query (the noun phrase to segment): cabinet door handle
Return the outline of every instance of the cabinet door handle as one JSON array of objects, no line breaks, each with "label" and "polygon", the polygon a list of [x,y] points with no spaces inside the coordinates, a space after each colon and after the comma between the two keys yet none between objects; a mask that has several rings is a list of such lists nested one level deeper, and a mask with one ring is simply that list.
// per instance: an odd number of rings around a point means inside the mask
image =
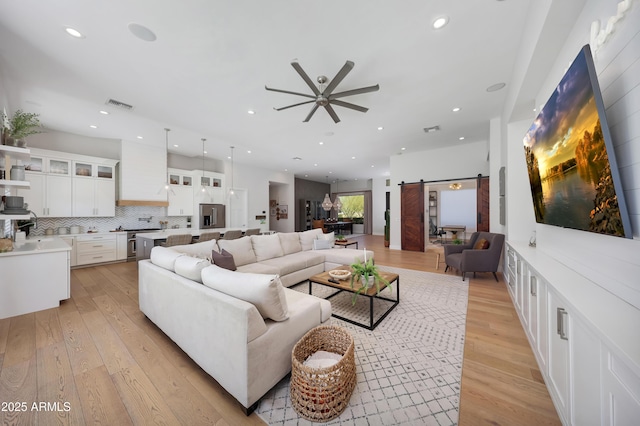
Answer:
[{"label": "cabinet door handle", "polygon": [[532,276],[530,278],[530,294],[535,297],[537,296],[537,281],[536,277]]},{"label": "cabinet door handle", "polygon": [[566,323],[565,319],[567,318],[568,314],[564,308],[557,308],[557,333],[560,337],[560,338],[564,340],[568,340],[568,337],[566,333]]}]

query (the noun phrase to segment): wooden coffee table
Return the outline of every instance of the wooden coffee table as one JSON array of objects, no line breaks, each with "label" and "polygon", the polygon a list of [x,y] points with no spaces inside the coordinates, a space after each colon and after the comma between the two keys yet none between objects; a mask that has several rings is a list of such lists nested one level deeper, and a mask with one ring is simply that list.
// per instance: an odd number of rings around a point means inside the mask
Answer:
[{"label": "wooden coffee table", "polygon": [[354,240],[350,240],[349,239],[342,241],[337,241],[339,240],[334,241],[334,244],[338,246],[342,246],[346,248],[347,247],[351,245],[356,245],[356,249],[358,249],[358,241]]},{"label": "wooden coffee table", "polygon": [[[359,294],[369,298],[369,323],[360,323],[348,318],[343,317],[332,313],[332,316],[342,320],[365,328],[369,330],[374,330],[399,303],[400,297],[400,292],[399,275],[394,273],[379,271],[382,278],[386,280],[392,285],[396,282],[396,300],[378,295],[376,285],[372,286],[368,291]],[[334,281],[330,276],[328,271],[315,275],[309,278],[309,294],[312,294],[312,284],[314,283],[334,288],[338,290],[327,297],[329,299],[344,291],[354,293],[358,290],[357,284],[352,288],[350,282],[350,278],[342,281],[336,280]],[[393,302],[378,320],[374,322],[374,299],[378,299]],[[350,266],[340,266],[333,269],[351,270]],[[380,283],[381,289],[386,288],[385,283]]]}]

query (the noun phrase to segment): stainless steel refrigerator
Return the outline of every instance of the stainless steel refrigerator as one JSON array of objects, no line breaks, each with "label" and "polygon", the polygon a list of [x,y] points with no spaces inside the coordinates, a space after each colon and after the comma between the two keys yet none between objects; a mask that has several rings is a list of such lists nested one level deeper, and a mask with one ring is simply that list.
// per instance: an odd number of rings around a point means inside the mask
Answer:
[{"label": "stainless steel refrigerator", "polygon": [[225,205],[221,204],[200,204],[199,212],[200,216],[200,229],[221,228],[225,228]]}]

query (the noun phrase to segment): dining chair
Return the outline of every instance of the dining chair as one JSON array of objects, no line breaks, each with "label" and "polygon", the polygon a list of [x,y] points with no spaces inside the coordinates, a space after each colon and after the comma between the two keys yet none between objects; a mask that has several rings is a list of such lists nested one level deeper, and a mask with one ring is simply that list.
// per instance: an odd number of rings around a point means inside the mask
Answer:
[{"label": "dining chair", "polygon": [[259,229],[261,228],[252,228],[246,230],[244,235],[246,236],[255,235],[259,235],[261,230]]},{"label": "dining chair", "polygon": [[222,239],[227,240],[237,239],[242,237],[242,231],[240,230],[230,230],[223,233]]},{"label": "dining chair", "polygon": [[212,240],[219,240],[221,235],[220,232],[206,232],[201,234],[200,235],[198,241],[198,242],[202,242]]}]

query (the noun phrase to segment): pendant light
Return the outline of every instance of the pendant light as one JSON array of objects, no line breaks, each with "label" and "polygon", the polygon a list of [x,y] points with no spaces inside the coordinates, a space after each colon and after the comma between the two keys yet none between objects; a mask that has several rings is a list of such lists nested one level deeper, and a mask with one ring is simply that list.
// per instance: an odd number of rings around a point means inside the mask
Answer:
[{"label": "pendant light", "polygon": [[205,152],[206,154],[205,147],[205,143],[206,139],[202,137],[201,142],[202,140],[202,169],[201,188],[201,192],[204,197],[208,196],[207,186],[205,184]]},{"label": "pendant light", "polygon": [[339,180],[337,178],[336,181],[336,195],[334,203],[333,202],[333,207],[337,213],[341,209],[342,205],[341,201],[338,195],[338,184]]},{"label": "pendant light", "polygon": [[230,146],[231,152],[230,158],[231,162],[231,185],[228,193],[229,197],[233,197],[235,196],[234,183],[234,146]]},{"label": "pendant light", "polygon": [[[325,196],[323,201],[321,205],[324,210],[326,211],[330,211],[333,206],[329,196],[329,193],[325,193]],[[326,178],[328,185],[328,175]]]},{"label": "pendant light", "polygon": [[164,186],[158,191],[158,195],[159,194],[164,191],[167,194],[171,194],[175,195],[175,193],[171,187],[169,180],[168,160],[169,152],[169,136],[168,136],[171,129],[167,128],[164,128],[165,132],[166,146],[167,167],[166,174],[166,179]]}]

